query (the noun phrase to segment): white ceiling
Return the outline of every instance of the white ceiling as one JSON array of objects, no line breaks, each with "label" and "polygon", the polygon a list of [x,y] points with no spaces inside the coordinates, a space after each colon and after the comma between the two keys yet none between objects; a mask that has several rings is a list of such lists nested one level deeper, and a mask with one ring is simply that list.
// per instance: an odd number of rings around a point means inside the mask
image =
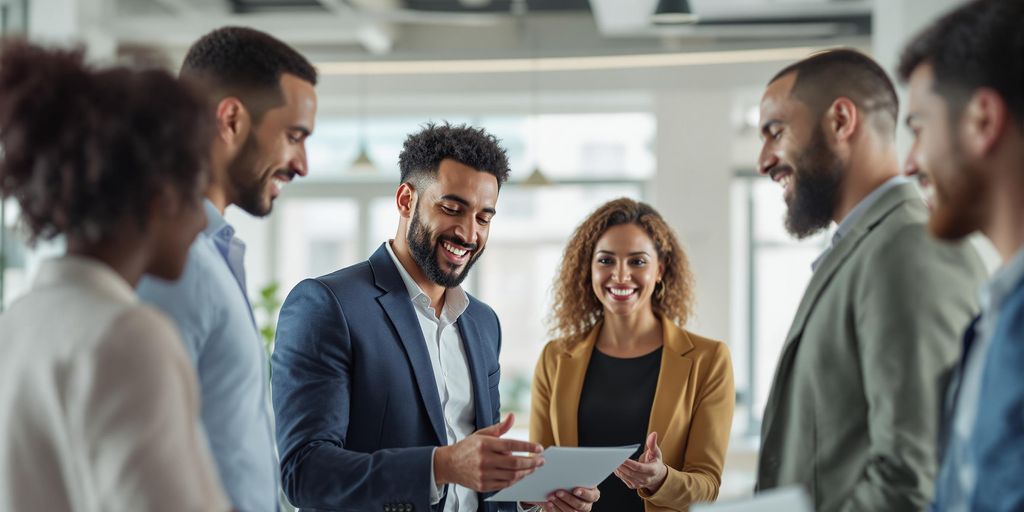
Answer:
[{"label": "white ceiling", "polygon": [[[671,51],[696,51],[828,43],[828,39],[864,36],[864,20],[870,18],[871,0],[690,0],[701,21],[696,27],[655,27],[648,19],[658,0],[589,0],[589,8],[572,11],[533,11],[523,17],[507,12],[487,12],[471,7],[449,12],[408,10],[405,0],[87,0],[112,3],[101,28],[113,36],[118,46],[149,45],[167,50],[173,57],[201,34],[222,25],[245,25],[263,29],[323,59],[497,58],[515,56],[595,55]],[[237,13],[237,3],[294,5],[244,14]],[[431,0],[457,6],[485,2],[517,3],[521,0]],[[529,0],[538,5],[545,0]]]}]

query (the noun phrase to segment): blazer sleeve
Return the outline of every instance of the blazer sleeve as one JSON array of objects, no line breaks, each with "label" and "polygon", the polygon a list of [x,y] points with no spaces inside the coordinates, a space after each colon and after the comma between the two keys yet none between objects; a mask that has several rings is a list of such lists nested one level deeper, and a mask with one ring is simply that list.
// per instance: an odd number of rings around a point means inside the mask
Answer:
[{"label": "blazer sleeve", "polygon": [[870,444],[867,466],[840,511],[882,510],[919,510],[925,508],[933,495],[937,466],[937,434],[941,413],[941,384],[958,358],[960,336],[975,312],[973,297],[983,275],[979,262],[967,244],[950,245],[933,241],[920,224],[910,224],[895,232],[883,249],[867,257],[861,270],[866,273],[855,292],[854,315],[864,391],[869,411],[868,424]]},{"label": "blazer sleeve", "polygon": [[701,382],[690,425],[690,432],[686,445],[682,468],[677,469],[669,466],[666,480],[654,494],[639,489],[639,495],[654,505],[675,510],[685,510],[693,503],[714,501],[718,496],[725,456],[732,427],[732,420],[735,404],[735,391],[730,352],[724,343],[716,343],[706,376]]},{"label": "blazer sleeve", "polygon": [[552,377],[556,350],[555,346],[556,342],[549,342],[544,348],[536,366],[534,373],[531,394],[531,409],[529,433],[529,440],[545,447],[554,445],[555,443],[550,414],[550,408]]},{"label": "blazer sleeve", "polygon": [[307,279],[295,287],[283,305],[278,325],[276,345],[272,358],[272,384],[283,489],[293,505],[304,508],[358,510],[383,510],[387,504],[412,504],[416,510],[431,510],[429,491],[434,446],[388,449],[365,453],[346,449],[346,437],[351,414],[351,378],[353,371],[353,344],[345,312],[332,291],[319,280]]}]

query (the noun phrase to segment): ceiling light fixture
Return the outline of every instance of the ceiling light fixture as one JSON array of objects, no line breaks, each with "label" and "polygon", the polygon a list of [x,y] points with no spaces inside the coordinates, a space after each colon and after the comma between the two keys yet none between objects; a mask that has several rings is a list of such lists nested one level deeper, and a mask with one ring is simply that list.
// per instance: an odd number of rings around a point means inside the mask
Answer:
[{"label": "ceiling light fixture", "polygon": [[544,174],[540,166],[540,127],[539,102],[540,92],[538,80],[539,74],[536,65],[538,61],[536,39],[531,32],[528,22],[528,9],[527,0],[513,0],[512,11],[516,16],[520,37],[525,41],[529,42],[531,61],[533,68],[530,73],[530,116],[528,125],[528,146],[531,150],[533,163],[531,172],[521,183],[526,186],[537,187],[551,185],[550,181]]},{"label": "ceiling light fixture", "polygon": [[698,17],[692,10],[688,0],[659,0],[655,11],[651,17],[652,22],[659,25],[667,25],[694,24],[698,22]]},{"label": "ceiling light fixture", "polygon": [[372,174],[379,171],[369,156],[368,145],[367,120],[367,96],[366,87],[367,75],[357,75],[358,83],[358,115],[359,151],[355,159],[350,165],[349,172],[355,174]]}]

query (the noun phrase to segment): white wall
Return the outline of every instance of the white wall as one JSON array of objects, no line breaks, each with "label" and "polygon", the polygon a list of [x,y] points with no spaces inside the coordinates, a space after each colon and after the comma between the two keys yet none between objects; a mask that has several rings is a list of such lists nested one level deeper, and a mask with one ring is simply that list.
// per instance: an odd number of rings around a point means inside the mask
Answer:
[{"label": "white wall", "polygon": [[655,112],[658,122],[656,148],[658,171],[653,181],[650,194],[653,204],[676,231],[689,258],[696,281],[696,306],[689,327],[703,335],[722,340],[728,340],[730,321],[730,182],[735,170],[731,167],[734,130],[730,117],[734,97],[729,90],[697,90],[661,91],[656,95]]}]

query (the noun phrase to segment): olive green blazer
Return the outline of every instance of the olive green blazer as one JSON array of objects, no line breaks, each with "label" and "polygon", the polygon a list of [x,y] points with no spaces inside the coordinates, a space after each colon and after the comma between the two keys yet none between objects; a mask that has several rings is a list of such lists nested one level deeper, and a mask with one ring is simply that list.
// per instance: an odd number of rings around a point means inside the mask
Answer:
[{"label": "olive green blazer", "polygon": [[808,285],[785,342],[764,413],[757,489],[762,490],[794,484],[807,488],[818,512],[922,510],[931,500],[937,468],[936,447],[942,395],[949,372],[960,355],[960,335],[977,311],[976,297],[987,273],[970,244],[949,244],[936,241],[926,232],[928,209],[911,183],[893,187],[877,200],[823,260]]}]

